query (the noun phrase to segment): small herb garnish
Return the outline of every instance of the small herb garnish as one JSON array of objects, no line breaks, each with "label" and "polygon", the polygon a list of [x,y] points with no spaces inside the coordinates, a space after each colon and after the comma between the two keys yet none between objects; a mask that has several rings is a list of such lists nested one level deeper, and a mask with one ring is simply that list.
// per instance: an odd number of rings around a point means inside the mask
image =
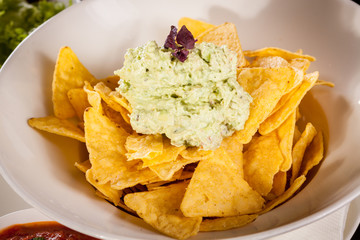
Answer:
[{"label": "small herb garnish", "polygon": [[165,49],[172,49],[172,55],[174,56],[182,62],[186,60],[189,53],[189,49],[193,49],[197,40],[195,40],[191,32],[187,29],[185,25],[183,25],[179,31],[180,32],[178,32],[176,27],[172,25],[171,28],[170,32],[166,39],[164,46]]}]

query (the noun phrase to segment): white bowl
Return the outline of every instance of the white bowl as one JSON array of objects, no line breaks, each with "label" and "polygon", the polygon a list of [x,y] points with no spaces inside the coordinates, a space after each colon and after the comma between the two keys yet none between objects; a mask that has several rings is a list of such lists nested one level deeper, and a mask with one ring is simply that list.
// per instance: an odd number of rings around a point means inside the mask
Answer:
[{"label": "white bowl", "polygon": [[29,209],[20,210],[15,212],[10,213],[0,217],[0,230],[1,230],[15,224],[21,224],[37,222],[48,221],[53,221],[52,219],[43,214],[37,210],[33,208],[29,208]]},{"label": "white bowl", "polygon": [[229,1],[203,0],[199,1],[131,0],[88,0],[69,8],[53,18],[34,32],[17,48],[2,68],[0,74],[0,172],[13,189],[30,204],[55,220],[78,231],[97,237],[109,239],[167,239],[140,220],[121,211],[96,196],[91,186],[87,184],[82,174],[73,165],[76,160],[86,158],[86,151],[83,145],[73,140],[37,131],[27,125],[27,118],[52,114],[51,97],[52,74],[58,50],[65,45],[70,46],[89,70],[99,78],[111,75],[114,70],[121,67],[126,49],[140,45],[149,40],[164,41],[171,25],[176,25],[179,18],[186,16],[218,24],[228,21],[235,23],[244,49],[254,49],[269,46],[281,47],[293,51],[302,48],[304,52],[318,58],[309,70],[320,70],[320,79],[335,82],[336,88],[318,87],[312,91],[323,108],[329,121],[330,136],[327,155],[319,171],[307,186],[291,200],[267,214],[261,216],[253,223],[245,227],[227,231],[199,234],[193,239],[244,238],[259,239],[269,237],[297,228],[319,219],[348,203],[360,193],[360,79],[360,7],[351,1],[329,0],[313,0],[293,1],[283,0]]}]

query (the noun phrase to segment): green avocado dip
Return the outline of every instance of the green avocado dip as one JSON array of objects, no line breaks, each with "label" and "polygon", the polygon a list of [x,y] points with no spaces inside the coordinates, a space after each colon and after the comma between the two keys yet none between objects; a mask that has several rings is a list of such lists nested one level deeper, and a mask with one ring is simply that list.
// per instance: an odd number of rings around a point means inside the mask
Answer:
[{"label": "green avocado dip", "polygon": [[133,110],[130,116],[130,122],[135,132],[143,134],[164,134],[171,140],[171,144],[177,146],[197,146],[204,150],[212,150],[219,147],[223,138],[231,135],[236,130],[244,129],[244,124],[249,115],[249,108],[252,98],[238,83],[236,79],[236,54],[224,46],[219,47],[211,43],[204,42],[196,45],[190,51],[186,60],[182,62],[175,58],[169,50],[158,46],[155,41],[151,41],[140,47],[129,49],[125,55],[124,67],[114,72],[120,77],[119,86],[116,90],[128,100]]}]

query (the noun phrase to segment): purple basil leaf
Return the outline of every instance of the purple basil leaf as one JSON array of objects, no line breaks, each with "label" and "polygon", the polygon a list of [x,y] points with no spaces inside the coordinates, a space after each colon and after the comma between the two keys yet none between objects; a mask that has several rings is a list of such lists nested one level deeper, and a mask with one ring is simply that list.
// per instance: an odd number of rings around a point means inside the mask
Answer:
[{"label": "purple basil leaf", "polygon": [[186,60],[189,53],[189,51],[185,49],[176,49],[173,53],[172,51],[173,56],[175,56],[179,61],[184,62]]},{"label": "purple basil leaf", "polygon": [[191,32],[187,29],[185,25],[183,25],[179,32],[177,34],[176,38],[176,42],[184,47],[184,48],[189,49],[193,49],[197,40],[195,40]]},{"label": "purple basil leaf", "polygon": [[177,29],[176,27],[172,25],[171,28],[170,32],[167,37],[164,45],[164,48],[168,49],[169,48],[174,49],[174,50],[178,48],[176,43],[175,40],[177,33]]}]

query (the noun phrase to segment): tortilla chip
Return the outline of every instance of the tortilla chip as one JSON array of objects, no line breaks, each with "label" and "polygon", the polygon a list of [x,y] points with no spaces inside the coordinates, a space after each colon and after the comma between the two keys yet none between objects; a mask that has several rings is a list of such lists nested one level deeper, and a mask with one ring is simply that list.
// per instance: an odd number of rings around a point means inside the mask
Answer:
[{"label": "tortilla chip", "polygon": [[254,221],[258,216],[259,215],[253,214],[251,215],[245,215],[229,217],[222,217],[218,218],[204,219],[201,224],[200,227],[200,231],[220,231],[232,229],[241,227],[246,225]]},{"label": "tortilla chip", "polygon": [[28,119],[28,124],[32,127],[40,130],[59,135],[72,138],[82,142],[85,142],[84,133],[80,128],[78,128],[76,124],[69,120],[64,119],[60,119],[56,117],[52,116],[46,116],[48,117],[32,118]]},{"label": "tortilla chip", "polygon": [[106,86],[103,82],[99,82],[94,86],[94,90],[99,93],[101,97],[107,104],[110,107],[121,114],[123,117],[125,122],[129,124],[130,124],[130,120],[129,113],[123,106],[116,101],[114,101],[113,97],[110,97],[112,90]]},{"label": "tortilla chip", "polygon": [[330,87],[334,87],[336,85],[334,83],[327,81],[321,80],[317,80],[315,84],[316,85],[322,85]]},{"label": "tortilla chip", "polygon": [[120,95],[120,93],[116,91],[111,91],[113,92],[110,92],[109,96],[111,99],[119,104],[124,108],[130,113],[132,112],[132,109],[128,101],[124,97]]},{"label": "tortilla chip", "polygon": [[100,79],[99,82],[102,82],[109,88],[113,91],[119,86],[118,81],[119,83],[120,77],[117,75],[111,75],[113,76],[109,76],[103,79]]},{"label": "tortilla chip", "polygon": [[124,129],[117,125],[93,107],[91,107],[86,109],[84,114],[85,124],[85,134],[86,144],[90,157],[90,161],[92,165],[91,171],[95,180],[100,184],[111,183],[111,187],[117,190],[121,190],[128,187],[134,186],[139,183],[144,183],[158,178],[153,172],[148,169],[144,169],[138,170],[139,166],[139,161],[134,161],[128,162],[125,156],[126,150],[124,145],[126,140],[129,135]]},{"label": "tortilla chip", "polygon": [[263,206],[264,200],[258,193],[254,191],[244,179],[240,176],[240,168],[221,147],[214,151],[214,156],[206,160],[200,161],[191,179],[183,200],[181,204],[181,209],[185,216],[191,217],[200,216],[210,217],[219,216],[219,217],[232,216],[247,214],[257,212],[261,210]]},{"label": "tortilla chip", "polygon": [[55,116],[61,119],[65,119],[73,117],[77,114],[76,113],[69,100],[67,95],[69,90],[75,88],[82,88],[85,80],[93,84],[97,82],[96,78],[84,67],[70,47],[64,47],[60,49],[56,63],[53,79],[52,88],[52,97],[54,112]]},{"label": "tortilla chip", "polygon": [[[172,162],[176,160],[178,156],[186,147],[184,146],[177,147],[173,145],[171,145],[170,140],[170,139],[164,137],[163,140],[163,150],[161,154],[153,158],[147,159],[142,159],[143,161],[143,167],[148,167],[158,165],[163,163]],[[197,161],[195,158],[193,161]]]},{"label": "tortilla chip", "polygon": [[243,68],[238,75],[238,83],[252,96],[253,100],[250,106],[250,112],[249,117],[245,124],[244,129],[237,132],[237,134],[242,134],[241,142],[245,144],[250,142],[251,138],[256,132],[262,122],[270,115],[280,99],[288,89],[291,89],[302,77],[297,72],[290,68],[286,67],[287,68],[276,68],[272,69],[256,68]]},{"label": "tortilla chip", "polygon": [[296,58],[302,58],[306,59],[310,61],[314,61],[316,60],[315,57],[308,55],[304,55],[300,53],[296,53],[288,51],[283,49],[272,47],[266,47],[268,48],[264,48],[256,50],[250,50],[244,51],[244,55],[248,57],[262,57],[275,56],[279,56],[289,61],[290,60]]},{"label": "tortilla chip", "polygon": [[244,176],[243,169],[243,145],[241,142],[241,136],[235,133],[234,134],[228,137],[224,138],[221,145],[222,147],[227,153],[230,156],[234,163],[238,165],[240,169],[240,172],[239,172],[242,178]]},{"label": "tortilla chip", "polygon": [[180,154],[183,158],[188,159],[192,159],[198,161],[202,160],[207,159],[212,156],[213,156],[213,151],[209,150],[202,150],[197,147],[189,147],[180,152]]},{"label": "tortilla chip", "polygon": [[289,64],[284,58],[277,56],[269,56],[267,57],[257,57],[250,65],[250,67],[272,68],[276,68],[287,67],[289,66]]},{"label": "tortilla chip", "polygon": [[306,74],[304,80],[298,87],[294,89],[286,95],[282,97],[278,103],[279,108],[270,116],[263,122],[261,124],[259,128],[259,132],[263,135],[269,133],[281,125],[288,117],[299,105],[301,101],[307,92],[313,87],[315,83],[318,78],[319,74],[318,72],[313,72],[315,73]]},{"label": "tortilla chip", "polygon": [[273,181],[273,186],[270,192],[266,197],[267,200],[272,200],[284,193],[284,192],[286,188],[287,180],[287,172],[284,172],[280,171],[276,174],[275,175]]},{"label": "tortilla chip", "polygon": [[280,171],[287,171],[291,168],[292,160],[292,151],[293,145],[294,135],[296,120],[296,111],[294,111],[278,128],[274,130],[274,131],[278,137],[279,141],[279,146],[283,156],[284,160],[280,167]]},{"label": "tortilla chip", "polygon": [[127,151],[125,154],[128,160],[140,159],[144,161],[145,160],[152,159],[162,154],[163,152],[163,142],[162,135],[158,134],[154,135],[138,135],[137,133],[133,133],[133,134],[128,136],[125,143],[125,147]]},{"label": "tortilla chip", "polygon": [[130,134],[131,134],[134,132],[131,126],[131,125],[126,122],[121,114],[112,108],[104,102],[102,102],[102,108],[105,115],[112,121],[120,126],[126,131]]},{"label": "tortilla chip", "polygon": [[199,230],[202,219],[201,217],[185,217],[180,210],[180,205],[186,189],[187,183],[182,183],[174,184],[151,191],[128,194],[124,197],[125,204],[137,212],[138,215],[146,222],[162,233],[177,239],[185,239],[191,236],[196,235]]},{"label": "tortilla chip", "polygon": [[186,165],[192,163],[199,161],[195,159],[187,159],[183,158],[180,156],[178,156],[176,160],[169,162],[165,162],[160,164],[148,166],[161,180],[168,180],[172,178],[175,173]]},{"label": "tortilla chip", "polygon": [[84,88],[73,88],[75,89],[70,89],[67,94],[70,102],[76,113],[76,114],[80,121],[83,121],[83,115],[86,108],[90,106],[90,105],[87,98],[87,93],[82,89]]},{"label": "tortilla chip", "polygon": [[176,181],[180,180],[184,180],[188,178],[183,178],[182,172],[183,174],[183,170],[181,167],[181,169],[174,173],[172,177],[168,180],[162,180],[154,182],[149,182],[151,183],[146,184],[146,187],[148,191],[154,190],[160,187],[163,187],[163,185],[168,185],[175,182]]},{"label": "tortilla chip", "polygon": [[230,50],[232,50],[237,53],[238,64],[237,65],[238,67],[242,67],[246,65],[247,63],[242,50],[240,40],[237,33],[236,26],[232,23],[227,22],[227,23],[222,24],[209,29],[198,36],[198,41],[199,43],[204,42],[208,42],[213,43],[218,46],[227,45]]},{"label": "tortilla chip", "polygon": [[290,184],[292,184],[295,179],[299,176],[301,166],[305,151],[313,139],[317,132],[315,128],[311,123],[307,123],[307,124],[304,131],[301,135],[300,139],[298,140],[294,146],[292,154],[293,161],[292,168],[292,175],[290,180]]},{"label": "tortilla chip", "polygon": [[307,69],[308,69],[310,65],[310,61],[308,59],[302,58],[294,58],[289,61],[290,66],[293,68],[295,68],[304,72],[305,73]]},{"label": "tortilla chip", "polygon": [[255,141],[252,142],[248,149],[244,154],[244,177],[245,179],[253,189],[263,196],[266,196],[271,190],[273,186],[273,180],[276,173],[279,172],[281,164],[283,163],[283,158],[282,153],[279,146],[279,141],[276,134],[268,134],[270,135],[262,136],[258,137]]},{"label": "tortilla chip", "polygon": [[102,100],[100,94],[94,90],[94,89],[89,82],[85,81],[84,84],[83,88],[84,90],[87,94],[89,104],[93,107],[98,111],[102,113],[103,113],[102,102]]},{"label": "tortilla chip", "polygon": [[216,26],[199,20],[197,20],[187,17],[183,17],[179,19],[178,24],[178,29],[182,29],[181,28],[184,24],[188,30],[192,33],[194,38],[196,39],[200,34]]},{"label": "tortilla chip", "polygon": [[307,174],[314,166],[318,165],[323,158],[324,154],[324,148],[323,135],[321,131],[319,131],[315,136],[305,152],[301,167],[300,174],[306,176]]},{"label": "tortilla chip", "polygon": [[122,196],[122,191],[116,190],[111,188],[111,186],[109,182],[105,184],[100,184],[95,180],[91,170],[87,170],[89,171],[86,171],[86,180],[91,184],[106,197],[106,199],[110,201],[116,206],[118,205]]},{"label": "tortilla chip", "polygon": [[293,146],[294,146],[296,142],[300,139],[301,135],[301,133],[297,125],[295,125],[294,133],[293,142]]},{"label": "tortilla chip", "polygon": [[270,201],[266,203],[265,207],[258,215],[263,214],[273,209],[281,204],[285,202],[293,196],[295,195],[295,194],[300,188],[305,181],[306,179],[306,177],[302,175],[295,179],[295,180],[291,186],[281,195],[273,200]]},{"label": "tortilla chip", "polygon": [[75,164],[74,164],[76,168],[78,168],[81,172],[86,173],[87,170],[91,168],[91,165],[90,160],[86,160],[86,161],[79,162],[75,162]]}]

